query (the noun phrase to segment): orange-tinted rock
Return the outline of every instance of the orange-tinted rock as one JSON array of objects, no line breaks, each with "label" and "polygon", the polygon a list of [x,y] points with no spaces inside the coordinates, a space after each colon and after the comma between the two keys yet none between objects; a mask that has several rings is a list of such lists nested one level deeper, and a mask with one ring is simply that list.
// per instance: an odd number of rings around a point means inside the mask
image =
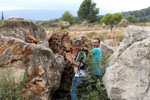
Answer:
[{"label": "orange-tinted rock", "polygon": [[[44,29],[43,29],[32,22],[27,21],[23,20],[25,21],[5,21],[2,25],[0,20],[0,70],[8,68],[8,65],[15,69],[15,68],[22,69],[18,71],[18,77],[22,77],[19,82],[18,80],[16,84],[20,84],[18,83],[23,80],[22,76],[19,76],[21,72],[23,75],[27,74],[27,80],[25,81],[26,85],[23,90],[22,92],[23,94],[27,94],[29,100],[50,100],[52,97],[54,91],[59,87],[61,78],[61,74],[65,67],[64,64],[64,58],[61,56],[55,55],[49,47],[48,49],[48,43],[46,40],[46,35]],[[28,35],[32,35],[35,39],[39,39],[43,41],[45,43],[39,44],[27,43],[24,38]],[[48,73],[51,73],[51,76],[48,76]],[[11,73],[16,75],[17,73]]]}]

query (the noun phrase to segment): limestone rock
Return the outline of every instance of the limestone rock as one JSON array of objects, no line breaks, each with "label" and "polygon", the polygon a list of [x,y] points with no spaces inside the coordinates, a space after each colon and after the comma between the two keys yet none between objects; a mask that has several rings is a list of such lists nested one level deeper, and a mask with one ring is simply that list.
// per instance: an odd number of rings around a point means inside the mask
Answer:
[{"label": "limestone rock", "polygon": [[36,39],[38,39],[42,41],[46,41],[46,34],[45,30],[33,22],[32,21],[22,20],[2,20],[4,21],[0,21],[0,33],[4,35],[5,36],[18,38],[25,41],[25,38],[31,36],[35,38]]},{"label": "limestone rock", "polygon": [[[53,32],[50,38],[49,39],[49,46],[53,51],[55,54],[59,54],[60,55],[65,56],[65,53],[68,52],[72,52],[73,54],[73,48],[72,50],[73,45],[72,44],[72,40],[71,40],[68,32],[64,30],[57,30],[53,31]],[[65,60],[65,65],[66,67],[63,72],[62,74],[61,83],[59,89],[54,93],[53,100],[62,100],[65,98],[58,97],[61,95],[62,97],[66,97],[67,94],[67,97],[70,92],[70,90],[72,82],[72,78],[74,74],[73,67],[71,64],[66,61]]]},{"label": "limestone rock", "polygon": [[[64,62],[64,57],[57,55],[54,54],[52,50],[48,47],[47,48],[48,42],[44,41],[46,40],[46,36],[45,31],[41,28],[37,26],[34,23],[26,21],[14,21],[14,22],[6,20],[2,26],[0,26],[0,71],[11,68],[10,71],[15,78],[15,81],[18,85],[23,79],[24,75],[27,75],[27,80],[25,81],[26,85],[26,87],[24,87],[24,89],[23,93],[26,94],[29,99],[27,100],[51,100],[52,96],[55,91],[59,87],[61,79],[61,75],[65,67]],[[27,33],[35,38],[37,38],[42,40],[46,43],[41,44],[37,44],[29,43],[25,42],[24,37]]]},{"label": "limestone rock", "polygon": [[88,25],[90,23],[88,22],[90,21],[86,20],[82,22],[81,25],[84,26]]},{"label": "limestone rock", "polygon": [[115,51],[113,55],[110,57],[106,71],[105,76],[104,74],[103,81],[105,86],[107,90],[108,95],[111,100],[150,100],[150,54],[150,29],[149,27],[145,27],[129,26],[125,32],[125,37],[123,41],[121,43],[117,51]]},{"label": "limestone rock", "polygon": [[49,43],[49,47],[53,50],[54,53],[60,54],[58,55],[63,55],[63,57],[65,53],[70,51],[71,53],[72,49],[72,41],[70,39],[69,33],[67,31],[63,30],[57,30],[53,31],[53,32],[49,40],[48,39]]},{"label": "limestone rock", "polygon": [[101,41],[100,47],[102,51],[102,54],[105,55],[112,55],[114,53],[114,49],[110,46],[102,42]]},{"label": "limestone rock", "polygon": [[19,21],[20,20],[24,20],[24,19],[19,17],[13,16],[15,17],[11,17],[6,20],[14,20]]},{"label": "limestone rock", "polygon": [[129,23],[126,19],[122,19],[120,23],[119,22],[119,26],[126,27],[127,27]]},{"label": "limestone rock", "polygon": [[69,27],[70,25],[70,23],[66,21],[61,21],[60,23],[59,21],[59,26]]}]

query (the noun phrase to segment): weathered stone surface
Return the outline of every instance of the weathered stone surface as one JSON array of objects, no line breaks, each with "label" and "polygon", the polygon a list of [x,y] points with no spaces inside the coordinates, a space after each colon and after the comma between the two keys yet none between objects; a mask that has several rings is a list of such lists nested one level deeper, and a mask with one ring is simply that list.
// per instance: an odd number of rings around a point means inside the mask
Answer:
[{"label": "weathered stone surface", "polygon": [[49,47],[54,51],[52,52],[56,53],[60,55],[63,55],[67,52],[71,52],[72,50],[72,40],[71,42],[70,38],[68,34],[70,33],[64,30],[56,30],[54,31],[53,32],[49,40]]},{"label": "weathered stone surface", "polygon": [[88,25],[90,23],[88,22],[90,21],[86,20],[82,22],[81,25],[84,26]]},{"label": "weathered stone surface", "polygon": [[40,39],[38,40],[45,41],[46,39],[46,33],[43,28],[42,28],[34,23],[30,21],[24,20],[2,20],[4,21],[0,21],[0,33],[4,35],[5,36],[18,38],[22,40],[25,40],[25,38],[31,36],[35,38],[36,39]]},{"label": "weathered stone surface", "polygon": [[117,51],[115,51],[113,55],[110,57],[106,71],[106,72],[103,78],[103,81],[108,93],[109,98],[112,100],[150,100],[150,31],[149,27],[143,27],[129,26],[125,32],[125,37],[123,41],[121,43]]},{"label": "weathered stone surface", "polygon": [[[13,75],[16,79],[16,83],[19,84],[19,82],[23,80],[23,76],[27,73],[27,78],[25,90],[22,92],[25,93],[29,98],[29,100],[51,100],[53,94],[58,87],[59,87],[61,79],[61,75],[65,67],[64,62],[64,57],[57,55],[54,54],[52,50],[48,47],[47,48],[48,42],[46,42],[45,31],[34,24],[34,23],[26,21],[14,21],[16,22],[8,21],[4,21],[5,25],[4,23],[1,27],[0,25],[0,70],[4,69],[8,69],[8,67],[12,67],[11,72],[13,72]],[[29,34],[35,38],[36,39],[37,38],[42,40],[45,42],[42,44],[37,44],[29,43],[25,42],[24,37],[28,32],[29,30]]]},{"label": "weathered stone surface", "polygon": [[123,27],[127,27],[129,23],[126,19],[122,19],[120,23],[119,22],[119,26]]},{"label": "weathered stone surface", "polygon": [[59,26],[63,26],[68,27],[70,26],[70,23],[66,21],[61,21],[60,23],[59,21]]},{"label": "weathered stone surface", "polygon": [[11,17],[6,20],[14,20],[19,21],[20,20],[24,20],[24,19],[19,17],[13,16],[15,17]]},{"label": "weathered stone surface", "polygon": [[[49,39],[49,46],[53,51],[55,53],[60,55],[65,56],[65,53],[70,52],[74,53],[73,52],[73,49],[72,40],[70,40],[70,37],[68,32],[64,30],[57,30],[53,31],[53,32],[50,38]],[[70,90],[72,82],[72,78],[74,74],[73,71],[74,73],[72,65],[65,61],[65,65],[66,67],[63,72],[62,74],[61,83],[59,89],[54,93],[53,100],[58,100],[56,99],[60,100],[66,98],[66,94],[67,95],[67,97],[70,92]],[[61,98],[60,96],[61,94]]]},{"label": "weathered stone surface", "polygon": [[102,51],[102,54],[105,55],[112,55],[114,52],[113,48],[110,46],[102,42],[101,41],[100,47]]}]

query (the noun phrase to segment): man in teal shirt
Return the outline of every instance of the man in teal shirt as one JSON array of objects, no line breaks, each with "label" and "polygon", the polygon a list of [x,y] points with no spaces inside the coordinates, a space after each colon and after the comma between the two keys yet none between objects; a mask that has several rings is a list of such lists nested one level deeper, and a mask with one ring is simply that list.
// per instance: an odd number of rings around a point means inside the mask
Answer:
[{"label": "man in teal shirt", "polygon": [[102,73],[100,67],[101,61],[101,57],[102,53],[100,47],[99,48],[100,44],[100,39],[98,38],[94,38],[92,41],[92,48],[93,48],[90,52],[91,57],[92,55],[93,67],[92,73],[97,76],[102,76]]}]

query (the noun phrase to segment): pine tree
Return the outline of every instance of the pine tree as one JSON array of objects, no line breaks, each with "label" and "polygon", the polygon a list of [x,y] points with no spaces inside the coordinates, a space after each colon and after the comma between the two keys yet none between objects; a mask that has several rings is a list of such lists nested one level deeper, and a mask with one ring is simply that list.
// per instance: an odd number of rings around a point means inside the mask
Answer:
[{"label": "pine tree", "polygon": [[96,8],[96,3],[93,3],[92,0],[84,0],[80,6],[80,7],[78,11],[78,17],[83,20],[87,20],[91,22],[93,22],[97,20],[98,16],[97,16],[99,12],[99,10],[100,9]]},{"label": "pine tree", "polygon": [[3,11],[2,14],[1,19],[4,20]]}]

